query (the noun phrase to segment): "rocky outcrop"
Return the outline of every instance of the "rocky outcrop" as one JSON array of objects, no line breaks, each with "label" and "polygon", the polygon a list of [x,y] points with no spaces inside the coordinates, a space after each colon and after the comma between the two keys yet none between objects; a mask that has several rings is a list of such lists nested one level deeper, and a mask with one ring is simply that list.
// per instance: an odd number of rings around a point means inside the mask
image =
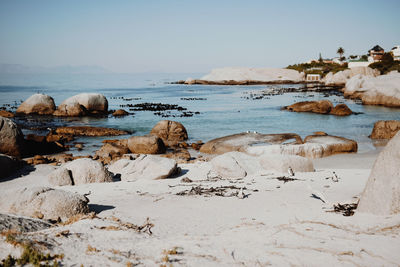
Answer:
[{"label": "rocky outcrop", "polygon": [[344,96],[350,98],[356,99],[360,99],[364,105],[381,105],[389,107],[400,107],[400,72],[392,72],[388,74],[375,77],[365,76],[361,75],[357,75],[348,80],[344,89]]},{"label": "rocky outcrop", "polygon": [[330,72],[326,75],[322,81],[327,85],[344,85],[351,78],[357,75],[362,75],[371,77],[375,77],[379,75],[380,74],[378,70],[367,67],[357,67],[353,68],[347,69],[346,70],[335,73]]},{"label": "rocky outcrop", "polygon": [[391,120],[387,121],[379,121],[375,122],[374,127],[370,136],[371,139],[391,139],[400,129],[400,121],[396,120]]},{"label": "rocky outcrop", "polygon": [[311,160],[307,158],[295,155],[283,155],[271,154],[269,155],[267,154],[260,157],[260,163],[263,168],[267,170],[274,170],[283,173],[287,174],[290,166],[294,172],[313,172],[314,170],[313,164]]},{"label": "rocky outcrop", "polygon": [[0,110],[0,117],[11,118],[15,116],[13,113],[6,110]]},{"label": "rocky outcrop", "polygon": [[12,190],[4,192],[0,195],[0,210],[4,212],[26,216],[42,219],[59,220],[57,219],[66,220],[74,215],[88,213],[89,211],[88,202],[89,202],[87,198],[81,195],[74,193],[61,190],[44,187],[34,187],[32,188],[24,188],[17,190]]},{"label": "rocky outcrop", "polygon": [[190,154],[187,150],[182,148],[178,148],[173,151],[159,156],[168,158],[173,159],[178,163],[186,163],[191,159],[191,155]]},{"label": "rocky outcrop", "polygon": [[[87,158],[81,158],[72,161],[62,166],[60,170],[55,170],[54,172],[50,173],[48,177],[50,182],[54,185],[64,185],[71,184],[75,185],[91,183],[95,183],[112,182],[112,177],[110,173],[104,167],[100,162]],[[68,176],[70,177],[71,181],[69,181]],[[66,169],[67,171],[63,170]]]},{"label": "rocky outcrop", "polygon": [[175,160],[170,159],[152,155],[141,155],[134,160],[122,159],[115,162],[108,168],[112,173],[120,175],[122,181],[135,181],[140,179],[144,179],[151,180],[168,178],[173,174],[177,172],[177,164]]},{"label": "rocky outcrop", "polygon": [[128,115],[130,114],[126,111],[122,109],[119,109],[115,111],[111,114],[115,117],[119,117]]},{"label": "rocky outcrop", "polygon": [[333,108],[333,107],[332,103],[328,100],[323,100],[319,101],[310,101],[298,102],[284,108],[290,111],[299,112],[309,112],[323,114],[328,114]]},{"label": "rocky outcrop", "polygon": [[82,126],[72,126],[68,127],[60,127],[55,130],[55,133],[59,135],[81,136],[113,136],[124,135],[129,134],[129,132],[121,130],[109,128],[100,127]]},{"label": "rocky outcrop", "polygon": [[212,169],[211,170],[213,171],[223,178],[234,179],[238,179],[247,176],[247,173],[244,167],[237,158],[240,152],[230,152],[217,156],[211,160]]},{"label": "rocky outcrop", "polygon": [[398,132],[388,143],[382,152],[378,156],[375,162],[365,188],[361,196],[357,210],[357,211],[362,212],[385,216],[400,213],[400,152],[400,132]]},{"label": "rocky outcrop", "polygon": [[165,120],[161,120],[163,121],[158,122],[152,129],[150,133],[151,135],[155,135],[161,138],[165,144],[169,145],[173,145],[178,143],[178,142],[187,140],[188,139],[188,135],[186,130],[184,126],[180,123],[175,121]]},{"label": "rocky outcrop", "polygon": [[4,154],[0,154],[0,179],[3,178],[7,177],[12,174],[23,166],[23,162],[15,158]]},{"label": "rocky outcrop", "polygon": [[97,114],[106,114],[108,110],[108,102],[105,96],[101,94],[93,93],[82,93],[71,97],[63,101],[58,108],[54,114],[56,116],[82,116],[88,114],[96,115]]},{"label": "rocky outcrop", "polygon": [[98,159],[102,161],[103,164],[108,164],[112,161],[120,158],[125,154],[126,154],[130,153],[129,148],[128,150],[127,146],[122,145],[118,142],[114,143],[106,143],[97,151],[96,151],[94,159]]},{"label": "rocky outcrop", "polygon": [[17,125],[13,121],[7,118],[0,117],[0,153],[6,154],[12,156],[20,157],[23,153],[24,139],[22,132]]},{"label": "rocky outcrop", "polygon": [[47,95],[41,94],[34,94],[27,99],[20,105],[16,111],[17,114],[29,114],[48,115],[52,115],[54,112],[56,108],[53,98]]},{"label": "rocky outcrop", "polygon": [[166,149],[165,145],[162,139],[156,136],[133,136],[128,139],[127,145],[129,149],[132,153],[143,154],[160,154],[165,153]]},{"label": "rocky outcrop", "polygon": [[335,106],[330,112],[331,115],[342,116],[347,116],[353,114],[352,110],[345,104],[339,104]]},{"label": "rocky outcrop", "polygon": [[64,151],[67,149],[64,145],[64,140],[60,141],[48,142],[46,136],[41,136],[32,134],[28,134],[26,137],[24,144],[24,157],[30,157],[36,155],[52,154]]},{"label": "rocky outcrop", "polygon": [[52,227],[53,225],[47,222],[42,220],[25,217],[6,214],[0,214],[0,232],[6,231],[8,230],[12,230],[20,232],[34,232],[46,229]]},{"label": "rocky outcrop", "polygon": [[241,133],[214,139],[208,142],[201,146],[200,152],[204,153],[213,154],[221,154],[232,151],[245,151],[249,147],[255,144],[259,145],[262,144],[270,145],[273,144],[302,144],[302,140],[300,136],[296,134],[289,133],[279,134],[271,134],[249,133]]}]

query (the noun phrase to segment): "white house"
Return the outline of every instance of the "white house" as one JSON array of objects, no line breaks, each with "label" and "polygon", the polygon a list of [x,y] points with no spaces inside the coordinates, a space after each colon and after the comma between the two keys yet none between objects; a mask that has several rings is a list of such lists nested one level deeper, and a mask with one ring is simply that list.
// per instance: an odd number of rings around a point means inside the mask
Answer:
[{"label": "white house", "polygon": [[393,47],[391,51],[393,54],[394,61],[395,60],[400,60],[400,46],[398,45],[394,47]]},{"label": "white house", "polygon": [[319,82],[321,79],[321,75],[319,74],[307,74],[306,79],[307,82]]}]

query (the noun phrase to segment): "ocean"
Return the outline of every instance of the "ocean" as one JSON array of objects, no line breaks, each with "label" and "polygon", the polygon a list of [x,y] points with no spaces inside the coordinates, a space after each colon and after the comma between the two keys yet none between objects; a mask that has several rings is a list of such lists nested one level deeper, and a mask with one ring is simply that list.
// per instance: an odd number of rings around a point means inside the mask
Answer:
[{"label": "ocean", "polygon": [[[112,116],[97,118],[86,117],[82,118],[44,118],[40,124],[44,122],[48,127],[82,125],[108,127],[130,131],[135,135],[146,135],[159,120],[167,119],[181,122],[187,129],[189,136],[189,142],[201,141],[205,142],[214,138],[246,131],[256,131],[260,133],[296,133],[304,138],[316,131],[321,131],[355,140],[359,143],[359,152],[367,152],[375,149],[374,143],[368,138],[376,121],[383,120],[400,119],[400,109],[361,105],[353,100],[344,99],[342,95],[313,92],[294,92],[274,95],[270,93],[283,88],[299,88],[304,85],[267,85],[245,86],[187,85],[169,84],[190,77],[198,78],[204,75],[199,73],[177,73],[169,74],[161,73],[121,74],[108,73],[104,74],[0,74],[0,107],[9,104],[16,106],[31,95],[35,93],[47,94],[53,97],[57,105],[70,96],[84,92],[97,92],[105,95],[109,102],[109,110],[122,108],[128,111],[136,104],[145,103],[157,103],[177,105],[179,110],[163,111],[159,114],[154,111],[130,111],[134,114],[121,118],[116,118]],[[333,104],[346,103],[352,111],[360,114],[344,117],[284,111],[280,108],[299,101],[329,99]],[[75,141],[87,142],[85,150],[75,154],[88,154],[99,148],[103,139],[112,139],[116,137],[104,138],[81,138]],[[29,120],[16,120],[20,124],[27,124],[31,127],[39,123],[36,116]],[[35,132],[24,127],[24,134]],[[182,116],[185,112],[193,116]]]}]

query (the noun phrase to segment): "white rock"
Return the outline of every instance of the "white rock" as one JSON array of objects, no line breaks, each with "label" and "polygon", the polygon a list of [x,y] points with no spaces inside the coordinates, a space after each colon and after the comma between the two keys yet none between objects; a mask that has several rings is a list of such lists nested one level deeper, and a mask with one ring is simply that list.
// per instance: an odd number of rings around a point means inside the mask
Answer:
[{"label": "white rock", "polygon": [[311,160],[304,157],[293,155],[285,155],[273,154],[271,155],[264,155],[260,157],[260,163],[263,168],[267,170],[275,170],[282,173],[287,173],[290,166],[294,172],[313,172],[314,170],[313,164]]},{"label": "white rock", "polygon": [[388,215],[400,213],[400,132],[398,132],[387,144],[383,151],[379,154],[377,159],[375,162],[363,193],[360,199],[357,211],[361,212],[370,213],[377,215]]},{"label": "white rock", "polygon": [[304,74],[292,69],[268,68],[254,68],[232,67],[226,67],[224,68],[214,69],[208,74],[202,77],[201,80],[212,81],[224,81],[228,80],[241,81],[249,80],[254,81],[266,81],[264,82],[273,81],[283,80],[298,81],[304,81]]},{"label": "white rock", "polygon": [[77,185],[82,184],[93,183],[112,182],[112,177],[110,173],[104,167],[100,162],[87,158],[80,158],[82,159],[77,159],[68,163],[62,166],[66,169],[71,171],[72,176],[73,184]]},{"label": "white rock", "polygon": [[175,173],[177,168],[177,164],[175,160],[152,155],[141,155],[134,160],[121,159],[109,166],[108,170],[115,174],[121,174],[121,181],[135,181],[141,179],[153,180],[158,179],[163,179],[168,177]]},{"label": "white rock", "polygon": [[69,170],[64,167],[60,167],[52,172],[48,175],[48,179],[50,184],[56,186],[73,185],[73,181],[72,179],[70,170]]},{"label": "white rock", "polygon": [[77,103],[83,106],[90,112],[96,111],[101,112],[106,112],[108,109],[108,102],[105,96],[101,94],[95,93],[82,93],[77,95],[76,95],[69,98],[63,101],[60,106],[63,105],[69,106],[73,106]]},{"label": "white rock", "polygon": [[245,177],[249,174],[253,174],[260,170],[260,166],[256,158],[248,155],[244,153],[240,152],[232,151],[234,152],[228,152],[221,155],[217,156],[210,161],[212,166],[211,170],[219,175],[224,178],[229,178],[236,179]]},{"label": "white rock", "polygon": [[65,220],[74,215],[89,212],[88,203],[88,199],[81,195],[75,193],[44,187],[34,187],[30,188],[24,188],[16,190],[11,190],[7,192],[3,192],[1,195],[0,207],[1,211],[16,214],[44,219],[51,219],[56,220],[59,218]]},{"label": "white rock", "polygon": [[55,110],[55,104],[53,98],[47,95],[41,94],[34,94],[27,99],[20,105],[16,111],[16,113],[31,114],[49,115],[53,113]]},{"label": "white rock", "polygon": [[326,84],[328,85],[337,84],[344,84],[351,78],[355,76],[360,74],[365,76],[374,77],[379,75],[379,71],[378,70],[367,67],[354,67],[354,68],[343,70],[345,71],[340,71],[334,74],[331,72],[326,75],[322,81]]}]

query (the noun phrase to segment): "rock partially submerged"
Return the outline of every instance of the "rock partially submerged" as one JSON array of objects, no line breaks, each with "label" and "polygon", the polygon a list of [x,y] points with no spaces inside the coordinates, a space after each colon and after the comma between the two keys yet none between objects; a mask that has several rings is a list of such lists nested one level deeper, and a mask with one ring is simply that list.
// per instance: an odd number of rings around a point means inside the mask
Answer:
[{"label": "rock partially submerged", "polygon": [[14,113],[11,112],[6,110],[0,110],[0,117],[11,118],[15,116]]},{"label": "rock partially submerged", "polygon": [[289,106],[284,107],[284,109],[291,111],[298,112],[309,112],[321,114],[329,114],[339,116],[347,116],[352,114],[352,112],[348,107],[346,104],[338,104],[335,108],[333,105],[329,100],[322,100],[318,101],[308,101],[298,102],[293,104]]},{"label": "rock partially submerged", "polygon": [[169,145],[173,145],[178,143],[178,142],[187,140],[188,139],[188,135],[186,129],[181,123],[174,121],[166,120],[162,120],[157,123],[152,129],[150,133],[151,135],[155,135],[161,138],[165,144]]},{"label": "rock partially submerged", "polygon": [[110,128],[99,127],[83,126],[71,126],[67,127],[60,127],[55,130],[55,133],[59,135],[83,136],[114,136],[125,135],[129,134],[129,132],[121,130]]},{"label": "rock partially submerged", "polygon": [[54,112],[56,108],[53,98],[47,95],[41,94],[34,94],[27,99],[20,105],[16,111],[17,114],[29,114],[48,115],[52,115]]},{"label": "rock partially submerged", "polygon": [[70,162],[64,165],[58,169],[53,172],[49,174],[48,178],[50,183],[54,185],[75,185],[91,183],[95,183],[112,182],[112,177],[108,170],[99,162],[88,158],[81,158]]},{"label": "rock partially submerged", "polygon": [[151,155],[141,155],[134,160],[122,159],[115,162],[108,168],[112,173],[120,175],[122,181],[135,181],[141,179],[153,180],[160,179],[168,178],[173,174],[177,172],[177,164],[175,160],[157,156]]},{"label": "rock partially submerged", "polygon": [[101,94],[95,93],[82,93],[71,97],[65,100],[60,104],[58,108],[54,114],[56,116],[83,116],[89,114],[93,115],[102,114],[106,114],[108,110],[108,102],[105,96]]},{"label": "rock partially submerged", "polygon": [[388,121],[379,121],[375,122],[374,127],[370,136],[371,139],[390,139],[394,136],[395,136],[398,131],[400,131],[400,121],[396,120],[390,120]]},{"label": "rock partially submerged", "polygon": [[361,196],[357,210],[357,211],[362,212],[371,213],[377,215],[391,215],[400,213],[400,135],[399,131],[388,143],[383,151],[378,156],[375,162],[365,188]]},{"label": "rock partially submerged", "polygon": [[126,111],[122,109],[119,109],[117,110],[112,113],[113,116],[118,117],[129,115],[130,114]]},{"label": "rock partially submerged", "polygon": [[23,134],[19,127],[11,120],[7,118],[0,117],[0,153],[6,154],[12,156],[20,157],[23,154],[24,138]]},{"label": "rock partially submerged", "polygon": [[79,214],[89,213],[88,201],[90,201],[84,196],[74,193],[61,190],[44,187],[33,187],[31,188],[23,188],[18,190],[14,190],[2,193],[0,197],[0,207],[1,211],[35,218],[44,219],[56,220],[60,219],[64,221],[73,216]]},{"label": "rock partially submerged", "polygon": [[201,146],[200,152],[204,153],[213,154],[221,154],[232,151],[245,151],[249,146],[265,144],[269,145],[274,144],[282,144],[286,143],[295,144],[303,144],[300,136],[296,134],[289,133],[279,134],[271,134],[249,133],[241,133],[218,138],[210,141]]}]

